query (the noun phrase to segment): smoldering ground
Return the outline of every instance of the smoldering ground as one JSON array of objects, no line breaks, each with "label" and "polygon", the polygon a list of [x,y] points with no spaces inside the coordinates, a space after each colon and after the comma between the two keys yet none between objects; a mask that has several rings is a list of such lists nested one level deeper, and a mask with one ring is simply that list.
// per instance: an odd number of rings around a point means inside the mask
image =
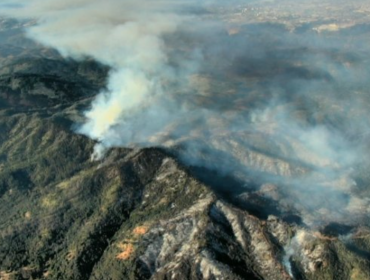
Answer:
[{"label": "smoldering ground", "polygon": [[[45,1],[33,0],[26,4],[19,1],[9,1],[15,5],[3,7],[3,13],[18,18],[37,18],[39,23],[27,29],[28,36],[47,46],[58,49],[62,55],[76,59],[91,57],[111,67],[106,89],[97,95],[89,110],[83,113],[86,119],[77,131],[99,141],[93,158],[101,159],[108,148],[119,146],[139,147],[160,146],[172,150],[188,165],[203,167],[234,178],[243,185],[246,193],[240,192],[238,199],[246,202],[256,196],[263,196],[276,205],[281,213],[298,213],[309,226],[332,222],[360,223],[369,214],[369,180],[366,170],[368,166],[369,106],[368,86],[370,45],[367,36],[369,29],[367,25],[350,27],[334,32],[318,32],[309,27],[292,30],[281,24],[267,23],[234,24],[225,19],[225,15],[212,13],[212,2],[201,3],[177,1],[68,1]],[[225,181],[224,189],[230,188]]]}]

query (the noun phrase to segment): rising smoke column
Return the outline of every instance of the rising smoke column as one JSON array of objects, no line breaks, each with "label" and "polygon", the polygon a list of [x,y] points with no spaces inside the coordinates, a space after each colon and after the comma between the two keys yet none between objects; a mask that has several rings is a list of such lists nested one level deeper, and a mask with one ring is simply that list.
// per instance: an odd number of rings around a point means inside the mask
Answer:
[{"label": "rising smoke column", "polygon": [[[151,98],[162,93],[161,82],[166,77],[167,59],[162,36],[173,33],[181,21],[181,17],[171,12],[173,4],[180,5],[181,1],[149,1],[113,0],[104,1],[93,0],[53,1],[32,0],[25,3],[18,1],[12,1],[4,5],[6,13],[19,18],[34,18],[38,19],[38,24],[27,29],[28,36],[47,46],[55,48],[64,56],[79,59],[86,57],[91,57],[102,63],[111,67],[106,91],[100,93],[92,104],[91,109],[85,113],[86,122],[78,131],[109,146],[110,144],[109,138],[115,136],[112,128],[120,122],[125,114],[131,114]],[[97,146],[96,152],[101,151],[102,146]]]},{"label": "rising smoke column", "polygon": [[[278,186],[283,194],[276,202],[301,214],[307,224],[311,225],[325,218],[325,222],[349,220],[353,213],[361,217],[369,212],[369,201],[355,195],[352,191],[356,184],[352,177],[352,166],[357,165],[360,152],[345,134],[357,135],[358,131],[368,131],[369,123],[356,115],[366,110],[361,95],[353,94],[368,86],[369,66],[353,55],[358,48],[343,49],[351,43],[343,44],[342,38],[326,40],[324,36],[292,33],[280,25],[254,24],[230,30],[222,18],[199,11],[200,3],[176,1],[127,1],[111,0],[102,2],[97,0],[51,1],[34,0],[26,2],[13,0],[3,7],[2,12],[17,18],[36,18],[39,23],[27,29],[27,35],[45,45],[58,49],[63,56],[79,59],[91,57],[111,67],[106,89],[99,94],[85,113],[86,121],[77,131],[98,141],[93,158],[99,160],[107,148],[119,146],[163,146],[173,148],[187,164],[204,167],[235,176],[247,185],[250,180],[257,191],[265,183],[272,183]],[[338,118],[342,126],[338,128]]]}]

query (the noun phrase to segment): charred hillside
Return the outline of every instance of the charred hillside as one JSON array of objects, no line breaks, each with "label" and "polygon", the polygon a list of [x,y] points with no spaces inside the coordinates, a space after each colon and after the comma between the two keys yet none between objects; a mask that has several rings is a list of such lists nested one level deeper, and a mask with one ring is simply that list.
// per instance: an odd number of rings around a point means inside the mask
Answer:
[{"label": "charred hillside", "polygon": [[[1,111],[0,186],[0,266],[2,279],[283,279],[366,279],[370,277],[369,262],[370,230],[365,226],[346,227],[342,225],[329,224],[315,230],[304,224],[294,212],[282,211],[274,201],[274,197],[279,196],[279,190],[273,185],[263,187],[259,190],[249,189],[241,185],[237,180],[206,168],[184,166],[174,154],[160,149],[111,149],[103,160],[94,162],[90,160],[94,142],[71,131],[70,125],[76,117],[76,107],[84,98],[84,93],[68,106],[61,106],[55,101],[69,92],[65,88],[60,88],[51,96],[45,95],[47,107],[44,103],[28,104],[24,109],[7,103]],[[18,105],[23,96],[13,94],[14,104]],[[8,87],[8,78],[1,76],[2,88]],[[50,83],[63,80],[63,75]],[[25,96],[30,91],[24,90]]]},{"label": "charred hillside", "polygon": [[252,279],[357,280],[370,279],[370,159],[369,84],[370,68],[369,5],[363,1],[279,1],[250,1],[246,3],[211,1],[179,1],[144,1],[92,0],[49,1],[35,0],[20,5],[10,0],[5,4],[0,3],[0,13],[8,18],[0,20],[0,279],[72,279],[231,280]]}]

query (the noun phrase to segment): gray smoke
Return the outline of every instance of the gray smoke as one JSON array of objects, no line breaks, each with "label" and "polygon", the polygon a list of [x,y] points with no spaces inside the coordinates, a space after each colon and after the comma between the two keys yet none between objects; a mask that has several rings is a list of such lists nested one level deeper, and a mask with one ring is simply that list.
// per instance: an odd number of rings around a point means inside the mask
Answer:
[{"label": "gray smoke", "polygon": [[[58,50],[63,56],[78,59],[91,57],[111,68],[106,89],[97,95],[89,110],[84,113],[86,120],[77,131],[98,141],[93,158],[101,159],[107,149],[118,146],[139,147],[161,146],[174,150],[187,164],[204,167],[238,179],[247,190],[265,195],[278,204],[285,212],[294,211],[302,215],[306,223],[311,225],[336,221],[357,222],[366,217],[370,209],[369,199],[365,197],[368,181],[364,178],[358,186],[357,179],[365,177],[362,168],[367,166],[365,155],[368,151],[366,140],[370,131],[367,109],[370,102],[366,95],[370,71],[369,62],[370,45],[365,35],[370,30],[367,25],[352,26],[323,24],[318,26],[302,25],[297,28],[280,24],[238,22],[244,11],[239,0],[227,4],[214,1],[195,2],[191,1],[76,0],[56,1],[31,0],[26,2],[13,0],[1,5],[2,13],[20,19],[36,18],[39,23],[27,29],[27,35],[40,43]],[[269,2],[248,1],[257,5],[274,5]]]}]

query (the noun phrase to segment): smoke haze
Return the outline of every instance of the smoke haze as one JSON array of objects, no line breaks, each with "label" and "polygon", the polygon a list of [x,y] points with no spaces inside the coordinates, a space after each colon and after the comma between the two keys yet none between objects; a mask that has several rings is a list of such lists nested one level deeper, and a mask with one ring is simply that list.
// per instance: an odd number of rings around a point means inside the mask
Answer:
[{"label": "smoke haze", "polygon": [[[98,141],[93,158],[101,159],[108,148],[120,146],[139,147],[161,146],[173,150],[188,164],[208,168],[234,177],[243,182],[246,190],[265,195],[285,211],[299,212],[307,225],[341,221],[356,223],[367,217],[370,207],[367,195],[368,184],[362,172],[368,165],[364,155],[368,150],[366,142],[370,131],[368,108],[370,101],[367,95],[368,88],[370,44],[367,36],[370,31],[369,25],[329,25],[325,22],[309,22],[294,26],[277,22],[240,22],[239,2],[220,5],[215,1],[196,2],[190,1],[99,1],[95,0],[49,1],[34,0],[29,2],[11,1],[2,5],[2,13],[20,19],[37,18],[37,23],[26,30],[28,36],[42,44],[57,49],[63,56],[78,59],[90,57],[110,67],[107,85],[96,97],[88,111],[84,112],[86,120],[77,131]],[[256,4],[270,6],[278,12],[272,2]],[[309,5],[308,1],[303,1],[302,5]]]}]

